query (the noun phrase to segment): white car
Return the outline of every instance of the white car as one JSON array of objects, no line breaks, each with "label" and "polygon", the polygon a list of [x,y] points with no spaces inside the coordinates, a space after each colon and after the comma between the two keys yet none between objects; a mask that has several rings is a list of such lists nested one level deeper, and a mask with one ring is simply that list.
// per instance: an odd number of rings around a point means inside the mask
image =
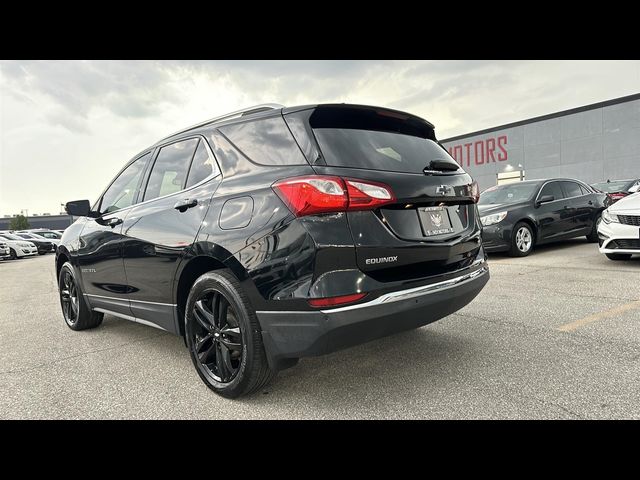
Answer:
[{"label": "white car", "polygon": [[600,248],[600,252],[605,254],[610,260],[627,260],[634,254],[640,254],[640,193],[634,193],[623,198],[612,205],[602,212],[602,220],[598,227],[598,232]]},{"label": "white car", "polygon": [[8,246],[10,251],[9,254],[10,258],[14,259],[29,256],[38,255],[38,250],[36,245],[10,233],[2,233],[0,236],[0,241],[5,242]]},{"label": "white car", "polygon": [[59,246],[60,242],[60,237],[56,236],[58,234],[54,234],[54,232],[44,231],[19,231],[14,234],[28,240],[46,241],[52,243],[55,247]]},{"label": "white car", "polygon": [[4,240],[0,240],[0,259],[9,258],[10,254],[10,250],[7,244]]}]

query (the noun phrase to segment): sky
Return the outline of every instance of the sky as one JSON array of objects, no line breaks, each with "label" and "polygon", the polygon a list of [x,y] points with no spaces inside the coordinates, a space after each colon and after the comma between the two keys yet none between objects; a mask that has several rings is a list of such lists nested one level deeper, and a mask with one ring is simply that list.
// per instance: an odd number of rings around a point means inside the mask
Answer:
[{"label": "sky", "polygon": [[640,61],[261,61],[0,61],[0,216],[19,213],[24,210],[29,214],[60,213],[62,202],[86,198],[94,201],[125,163],[141,150],[179,129],[228,112],[263,103],[277,103],[289,106],[328,102],[369,104],[403,110],[420,116],[435,124],[437,138],[444,138],[640,92]]}]

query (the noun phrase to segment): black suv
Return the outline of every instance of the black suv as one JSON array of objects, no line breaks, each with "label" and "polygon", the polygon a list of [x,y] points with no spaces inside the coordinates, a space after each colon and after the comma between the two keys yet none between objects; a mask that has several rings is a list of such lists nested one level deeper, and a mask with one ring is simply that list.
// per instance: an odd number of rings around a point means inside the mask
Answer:
[{"label": "black suv", "polygon": [[433,322],[464,307],[480,292],[489,278],[476,204],[479,194],[477,186],[436,140],[433,125],[417,116],[384,108],[339,104],[294,107],[262,106],[217,118],[169,136],[132,158],[91,207],[87,200],[67,203],[67,213],[83,217],[65,230],[56,258],[61,304],[67,326],[75,330],[97,327],[106,313],[184,336],[198,374],[211,389],[228,398],[258,390],[279,370],[294,365],[300,357],[318,355]]}]

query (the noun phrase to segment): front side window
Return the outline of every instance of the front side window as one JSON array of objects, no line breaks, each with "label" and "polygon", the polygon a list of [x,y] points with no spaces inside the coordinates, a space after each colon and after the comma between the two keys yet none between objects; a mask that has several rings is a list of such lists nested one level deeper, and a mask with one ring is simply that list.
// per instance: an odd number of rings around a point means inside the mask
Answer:
[{"label": "front side window", "polygon": [[145,201],[178,192],[184,189],[188,169],[199,141],[198,139],[190,139],[168,145],[161,148],[159,152],[150,175],[144,197]]},{"label": "front side window", "polygon": [[135,200],[137,191],[146,163],[150,157],[150,152],[136,160],[130,165],[120,174],[103,195],[100,207],[100,213],[105,214],[131,206]]},{"label": "front side window", "polygon": [[561,188],[560,182],[550,182],[545,185],[542,189],[538,198],[542,198],[544,196],[550,195],[554,197],[554,200],[558,200],[564,198],[563,192]]}]

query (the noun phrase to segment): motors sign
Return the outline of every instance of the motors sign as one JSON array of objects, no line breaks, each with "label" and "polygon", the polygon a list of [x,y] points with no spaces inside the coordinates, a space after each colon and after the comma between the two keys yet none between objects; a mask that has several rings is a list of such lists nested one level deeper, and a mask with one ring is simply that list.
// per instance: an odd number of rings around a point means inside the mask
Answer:
[{"label": "motors sign", "polygon": [[502,162],[508,160],[508,152],[505,148],[508,143],[506,135],[496,137],[492,137],[467,143],[463,143],[449,146],[448,151],[453,158],[463,167],[469,167],[473,165],[483,165],[491,163]]}]

